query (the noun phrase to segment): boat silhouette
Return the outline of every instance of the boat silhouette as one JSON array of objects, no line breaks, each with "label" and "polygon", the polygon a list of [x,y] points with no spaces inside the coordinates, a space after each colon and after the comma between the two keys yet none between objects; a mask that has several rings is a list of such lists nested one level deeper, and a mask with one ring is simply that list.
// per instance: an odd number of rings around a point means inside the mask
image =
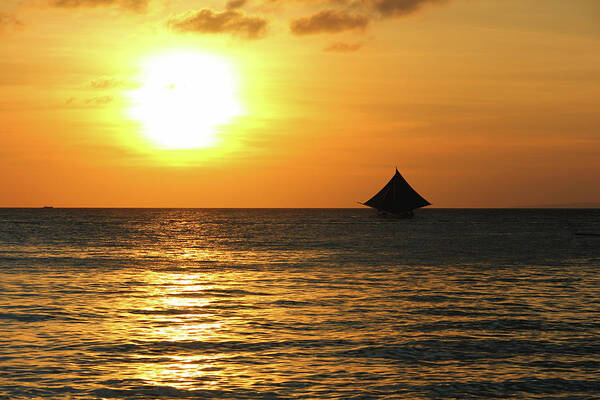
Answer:
[{"label": "boat silhouette", "polygon": [[414,217],[413,210],[430,205],[432,205],[412,188],[399,172],[397,168],[394,175],[390,180],[383,188],[370,199],[362,204],[375,209],[382,215],[389,215],[402,218],[409,218]]}]

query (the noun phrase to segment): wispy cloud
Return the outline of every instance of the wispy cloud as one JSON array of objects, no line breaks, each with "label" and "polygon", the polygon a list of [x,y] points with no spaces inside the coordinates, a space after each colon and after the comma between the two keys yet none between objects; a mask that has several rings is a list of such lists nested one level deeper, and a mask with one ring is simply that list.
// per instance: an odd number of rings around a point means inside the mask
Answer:
[{"label": "wispy cloud", "polygon": [[255,39],[263,37],[266,33],[267,25],[267,20],[260,17],[256,17],[248,16],[241,12],[236,10],[228,10],[221,12],[208,9],[203,9],[198,11],[190,11],[171,18],[167,23],[173,30],[181,32],[190,32],[202,34],[215,34],[226,33],[240,36],[251,39]]},{"label": "wispy cloud", "polygon": [[132,89],[140,87],[140,84],[138,83],[116,78],[110,77],[100,77],[89,82],[89,87],[93,89],[105,90],[110,89]]},{"label": "wispy cloud", "polygon": [[100,96],[89,98],[85,100],[85,104],[95,106],[103,106],[113,102],[115,97],[108,95],[105,96]]},{"label": "wispy cloud", "polygon": [[324,48],[324,51],[331,52],[348,53],[357,51],[363,46],[362,43],[352,43],[336,42],[331,44]]},{"label": "wispy cloud", "polygon": [[[169,19],[166,24],[173,30],[179,32],[191,32],[201,34],[230,34],[253,39],[265,37],[269,20],[262,15],[247,16],[241,9],[250,6],[257,12],[265,14],[286,8],[299,8],[313,10],[311,14],[289,21],[290,32],[297,36],[303,36],[317,34],[332,34],[350,31],[362,32],[382,18],[390,18],[406,16],[418,11],[427,4],[443,3],[451,0],[262,0],[223,0],[224,11],[207,8],[185,12]],[[339,52],[350,52],[358,50],[362,45],[337,43],[325,48],[326,51]],[[126,0],[53,0],[64,2],[97,2],[108,3]],[[132,1],[148,1],[146,0],[128,0]]]},{"label": "wispy cloud", "polygon": [[[443,3],[451,0],[297,0],[293,1],[285,0],[263,0],[259,3],[264,6],[272,5],[276,5],[280,7],[288,7],[292,4],[303,3],[306,7],[311,5],[315,8],[315,12],[325,7],[338,9],[348,12],[357,12],[385,17],[395,17],[408,15],[417,11],[427,4]],[[250,1],[240,1],[244,4]],[[230,2],[238,2],[235,0],[230,0]]]},{"label": "wispy cloud", "polygon": [[226,8],[230,10],[237,9],[243,7],[247,2],[247,0],[229,0],[226,5]]},{"label": "wispy cloud", "polygon": [[351,30],[364,30],[369,23],[368,17],[358,14],[350,14],[344,11],[336,10],[323,10],[311,16],[298,19],[290,22],[290,31],[296,35],[302,35],[322,33],[336,33]]},{"label": "wispy cloud", "polygon": [[85,98],[81,98],[71,97],[65,100],[65,105],[69,108],[80,108],[84,107],[88,108],[91,107],[96,108],[100,108],[108,105],[115,102],[115,97],[111,95],[104,95],[100,96],[97,96]]},{"label": "wispy cloud", "polygon": [[137,11],[141,11],[145,10],[148,4],[149,0],[49,0],[51,5],[57,7],[69,8],[82,7],[118,6],[127,9]]},{"label": "wispy cloud", "polygon": [[24,25],[23,24],[15,15],[7,13],[0,12],[0,32],[12,30],[20,27]]},{"label": "wispy cloud", "polygon": [[[290,31],[296,35],[303,35],[321,33],[336,33],[351,30],[364,31],[371,22],[375,22],[380,19],[406,16],[415,13],[427,4],[442,3],[450,0],[296,0],[307,5],[313,5],[316,11],[311,15],[294,20],[290,23]],[[327,51],[356,51],[354,47],[334,46]],[[279,0],[265,0],[262,4],[275,2],[283,6],[284,3]],[[325,5],[329,9],[319,10]]]},{"label": "wispy cloud", "polygon": [[408,15],[417,11],[424,5],[428,3],[440,3],[448,1],[446,0],[362,0],[365,5],[377,11],[381,15],[385,17],[391,17]]}]

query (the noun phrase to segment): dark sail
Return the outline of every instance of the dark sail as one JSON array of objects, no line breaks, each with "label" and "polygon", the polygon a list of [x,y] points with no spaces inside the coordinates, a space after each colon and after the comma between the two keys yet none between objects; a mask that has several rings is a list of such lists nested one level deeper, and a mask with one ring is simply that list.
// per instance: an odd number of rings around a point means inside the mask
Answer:
[{"label": "dark sail", "polygon": [[397,170],[391,180],[373,197],[363,204],[381,211],[393,213],[404,213],[422,207],[430,205],[430,203],[418,194],[406,181]]}]

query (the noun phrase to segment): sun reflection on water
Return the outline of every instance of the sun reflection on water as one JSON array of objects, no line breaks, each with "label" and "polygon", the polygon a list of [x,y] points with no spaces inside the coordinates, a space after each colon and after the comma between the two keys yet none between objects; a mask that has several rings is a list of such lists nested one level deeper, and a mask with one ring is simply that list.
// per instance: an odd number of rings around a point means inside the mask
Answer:
[{"label": "sun reflection on water", "polygon": [[216,385],[221,368],[215,367],[215,361],[221,357],[219,354],[202,354],[200,344],[204,341],[225,339],[223,332],[224,321],[216,318],[213,312],[205,310],[217,299],[206,291],[216,287],[210,283],[211,273],[194,274],[150,272],[142,275],[147,292],[146,300],[142,302],[134,301],[124,307],[134,312],[132,316],[134,320],[129,322],[131,326],[135,326],[135,337],[137,341],[150,343],[158,353],[140,357],[132,373],[132,378],[146,382],[150,385],[161,386],[166,385],[183,390]]},{"label": "sun reflection on water", "polygon": [[[312,227],[307,228],[305,242],[281,249],[280,238],[304,224],[304,217],[289,224],[273,224],[278,239],[266,247],[253,223],[199,224],[204,212],[192,211],[181,224],[170,225],[156,217],[157,211],[144,211],[149,217],[132,225],[131,239],[116,245],[108,239],[123,215],[105,223],[108,232],[97,242],[80,241],[80,231],[22,262],[23,266],[0,268],[0,338],[0,370],[8,385],[22,391],[17,399],[35,398],[35,393],[43,393],[45,398],[64,398],[73,389],[75,399],[104,398],[161,399],[194,398],[354,398],[361,397],[426,398],[542,397],[552,394],[585,397],[597,393],[598,327],[593,317],[598,314],[599,283],[596,266],[535,266],[511,267],[460,265],[395,265],[408,239],[400,236],[401,245],[353,239],[352,247],[327,250],[315,245]],[[380,237],[389,226],[375,225],[369,237]],[[412,251],[422,253],[423,241],[416,240]],[[340,234],[354,234],[345,225],[336,231]],[[60,224],[62,231],[71,232],[74,224]],[[177,211],[162,211],[170,222]],[[20,244],[15,243],[8,250],[11,258]],[[353,231],[368,229],[372,220]],[[198,236],[188,233],[195,223]],[[372,264],[383,256],[386,263]],[[331,247],[331,237],[322,239]]]}]

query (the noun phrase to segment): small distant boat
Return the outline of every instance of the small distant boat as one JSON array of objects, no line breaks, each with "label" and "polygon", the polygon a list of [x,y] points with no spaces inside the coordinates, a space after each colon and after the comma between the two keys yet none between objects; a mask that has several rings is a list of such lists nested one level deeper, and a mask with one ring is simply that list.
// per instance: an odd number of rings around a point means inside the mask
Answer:
[{"label": "small distant boat", "polygon": [[382,215],[389,215],[401,218],[412,218],[414,215],[413,210],[423,207],[432,205],[415,191],[402,176],[396,168],[395,174],[387,184],[376,194],[372,198],[365,202],[360,204],[376,209]]},{"label": "small distant boat", "polygon": [[575,232],[574,235],[579,236],[597,237],[600,237],[600,233],[584,232]]},{"label": "small distant boat", "polygon": [[43,206],[42,209],[52,209],[55,207],[51,206]]}]

